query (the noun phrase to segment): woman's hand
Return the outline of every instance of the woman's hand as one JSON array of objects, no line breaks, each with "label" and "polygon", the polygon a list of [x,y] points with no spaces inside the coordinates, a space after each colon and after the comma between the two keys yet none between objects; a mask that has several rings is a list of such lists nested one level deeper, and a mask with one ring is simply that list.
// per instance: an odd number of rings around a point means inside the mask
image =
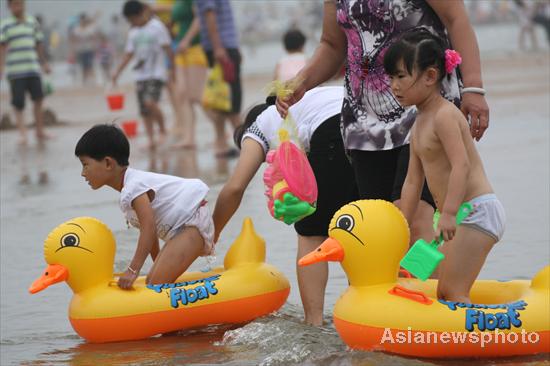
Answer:
[{"label": "woman's hand", "polygon": [[118,282],[118,286],[122,289],[126,290],[131,289],[133,284],[137,278],[139,274],[138,272],[133,272],[128,268],[119,278]]},{"label": "woman's hand", "polygon": [[436,241],[439,240],[441,233],[443,236],[443,241],[449,241],[453,239],[455,235],[456,231],[456,220],[455,216],[447,213],[441,213],[437,228],[435,233],[435,237]]},{"label": "woman's hand", "polygon": [[190,43],[186,38],[182,39],[178,45],[177,49],[177,53],[181,53],[179,54],[185,53],[185,51],[190,47]]},{"label": "woman's hand", "polygon": [[471,135],[478,142],[482,137],[489,124],[489,108],[485,98],[483,95],[472,93],[464,93],[462,96],[461,110],[470,124]]},{"label": "woman's hand", "polygon": [[286,118],[289,108],[300,100],[301,100],[307,90],[303,80],[299,80],[299,76],[284,83],[287,85],[292,85],[295,91],[287,97],[283,99],[284,98],[277,97],[276,104],[276,108],[282,118]]}]

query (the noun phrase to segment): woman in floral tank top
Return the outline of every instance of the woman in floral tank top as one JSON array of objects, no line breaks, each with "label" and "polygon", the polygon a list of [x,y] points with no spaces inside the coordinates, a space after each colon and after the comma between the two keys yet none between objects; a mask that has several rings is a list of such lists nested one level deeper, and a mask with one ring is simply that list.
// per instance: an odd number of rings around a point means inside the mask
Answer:
[{"label": "woman in floral tank top", "polygon": [[[298,83],[294,94],[285,100],[277,99],[277,107],[282,116],[286,115],[288,107],[300,99],[306,91],[330,79],[339,69],[343,62],[347,63],[345,78],[345,97],[343,101],[341,127],[343,140],[354,169],[360,196],[365,199],[384,199],[398,204],[408,165],[409,153],[409,133],[417,115],[414,107],[402,107],[392,95],[388,77],[383,70],[383,59],[386,49],[405,32],[422,27],[438,35],[462,55],[463,61],[459,71],[451,74],[444,80],[441,93],[460,107],[470,121],[472,137],[479,140],[488,126],[488,107],[483,94],[479,52],[475,34],[467,16],[463,1],[419,0],[325,0],[323,31],[320,44],[310,61],[292,82]],[[434,203],[426,184],[422,193],[422,200],[411,224],[411,243],[420,237],[431,240],[434,234],[431,226]],[[461,95],[462,87],[468,87]]]}]

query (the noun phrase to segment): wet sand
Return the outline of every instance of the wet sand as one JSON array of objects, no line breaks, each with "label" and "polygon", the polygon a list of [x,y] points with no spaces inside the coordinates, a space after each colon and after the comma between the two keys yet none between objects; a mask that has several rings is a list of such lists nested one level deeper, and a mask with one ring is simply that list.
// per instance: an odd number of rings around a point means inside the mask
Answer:
[{"label": "wet sand", "polygon": [[[279,314],[256,321],[237,331],[228,332],[222,342],[224,330],[217,329],[175,337],[114,345],[88,345],[75,335],[66,317],[67,307],[72,294],[65,284],[56,285],[37,295],[29,296],[26,289],[45,267],[42,248],[45,237],[57,225],[75,216],[94,216],[105,222],[113,230],[118,244],[115,265],[117,271],[124,269],[134,252],[137,231],[128,229],[117,205],[118,193],[108,188],[92,191],[80,176],[80,164],[73,154],[75,142],[92,124],[137,118],[137,107],[132,85],[126,85],[126,108],[121,113],[109,112],[101,88],[57,90],[46,102],[67,125],[48,129],[55,137],[43,148],[36,146],[32,136],[30,148],[18,148],[16,130],[0,132],[1,305],[1,364],[86,364],[112,362],[158,365],[167,362],[232,364],[288,364],[313,358],[349,364],[423,364],[419,361],[385,355],[347,352],[330,323],[326,328],[312,329],[301,324],[301,310],[294,264],[296,247],[294,230],[269,217],[264,199],[261,174],[257,174],[245,195],[241,207],[223,232],[217,251],[217,263],[221,263],[226,250],[239,231],[244,216],[252,216],[257,231],[267,241],[267,261],[283,270],[291,282],[292,290],[287,304]],[[528,279],[549,262],[550,254],[550,200],[549,196],[550,142],[550,58],[547,52],[521,55],[490,55],[483,60],[484,79],[491,111],[490,127],[482,141],[477,144],[491,182],[506,210],[508,222],[504,238],[491,252],[479,278]],[[154,155],[138,149],[145,142],[142,125],[138,137],[132,140],[131,164],[137,168],[190,177],[201,177],[211,186],[209,197],[212,208],[219,191],[234,167],[235,160],[215,159],[213,155],[213,127],[203,113],[199,113],[197,128],[198,151],[161,149]],[[348,283],[339,265],[331,264],[325,311],[329,322],[332,307]],[[244,85],[246,107],[263,100],[263,88],[270,78],[269,74],[247,75]],[[162,103],[169,125],[172,119],[165,92]],[[39,171],[48,171],[49,181],[45,184],[38,184]],[[5,92],[0,99],[0,109],[5,112],[9,106]],[[28,173],[31,181],[25,185],[18,184],[21,176]],[[540,362],[540,360],[518,359],[518,365]],[[199,260],[192,268],[197,269],[206,264]]]}]

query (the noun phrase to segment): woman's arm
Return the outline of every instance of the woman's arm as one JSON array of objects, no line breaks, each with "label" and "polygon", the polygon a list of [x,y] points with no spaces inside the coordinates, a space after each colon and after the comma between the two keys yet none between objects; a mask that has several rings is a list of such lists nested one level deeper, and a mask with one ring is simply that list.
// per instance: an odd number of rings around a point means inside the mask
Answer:
[{"label": "woman's arm", "polygon": [[454,236],[456,229],[456,214],[464,199],[468,179],[470,170],[470,163],[460,129],[460,119],[462,115],[448,111],[438,113],[435,119],[435,132],[444,150],[451,167],[444,201],[441,210],[441,214],[438,226],[436,230],[436,238],[442,233],[445,241],[451,240]]},{"label": "woman's arm", "polygon": [[247,137],[242,143],[242,147],[240,156],[234,171],[232,175],[222,189],[217,199],[213,215],[213,219],[215,228],[215,234],[214,241],[217,242],[220,234],[223,229],[240,205],[244,192],[252,179],[265,159],[264,151],[258,142]]},{"label": "woman's arm", "polygon": [[192,22],[189,28],[182,39],[181,40],[178,45],[178,52],[184,52],[190,45],[194,37],[199,34],[200,30],[200,22],[198,16],[196,15],[194,7],[193,6],[193,11],[194,17]]},{"label": "woman's arm", "polygon": [[293,83],[297,84],[296,88],[293,94],[284,100],[278,98],[276,103],[277,109],[284,119],[287,115],[289,107],[294,104],[302,98],[305,92],[328,80],[338,72],[344,61],[346,56],[347,44],[346,36],[339,26],[336,19],[336,6],[335,2],[330,0],[324,2],[323,28],[320,43],[314,54],[303,69],[292,79],[288,83],[292,85]]},{"label": "woman's arm", "polygon": [[[483,83],[481,73],[480,53],[475,33],[468,17],[463,1],[452,1],[426,0],[440,18],[448,32],[453,48],[461,54],[463,63],[459,66],[465,87],[476,87],[483,88]],[[470,128],[472,137],[479,141],[488,127],[489,121],[489,108],[483,95],[472,93],[465,93],[462,97],[461,109],[465,116],[470,119]]]},{"label": "woman's arm", "polygon": [[137,216],[140,226],[140,232],[136,250],[133,258],[124,274],[119,278],[118,285],[124,289],[129,289],[137,277],[148,255],[152,253],[152,248],[158,248],[158,239],[156,235],[154,213],[151,206],[149,198],[147,193],[143,193],[132,201],[132,206]]}]

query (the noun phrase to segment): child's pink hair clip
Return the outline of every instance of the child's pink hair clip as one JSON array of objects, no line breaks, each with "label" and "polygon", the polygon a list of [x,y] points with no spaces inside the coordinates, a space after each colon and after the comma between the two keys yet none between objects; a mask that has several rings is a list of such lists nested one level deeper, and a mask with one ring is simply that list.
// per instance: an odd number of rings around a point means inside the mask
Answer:
[{"label": "child's pink hair clip", "polygon": [[445,52],[445,68],[447,73],[450,74],[462,61],[462,59],[460,55],[457,51],[450,49],[446,49]]}]

